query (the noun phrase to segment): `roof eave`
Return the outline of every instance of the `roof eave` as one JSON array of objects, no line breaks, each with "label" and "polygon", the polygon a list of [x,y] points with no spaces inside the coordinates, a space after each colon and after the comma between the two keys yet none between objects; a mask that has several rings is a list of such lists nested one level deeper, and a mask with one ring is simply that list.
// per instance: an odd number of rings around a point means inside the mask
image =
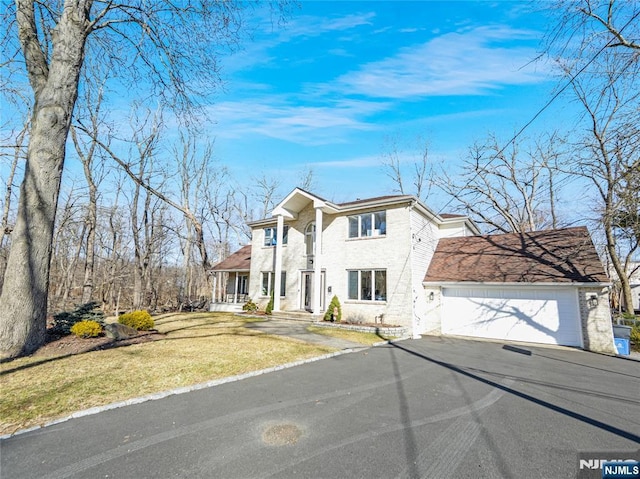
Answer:
[{"label": "roof eave", "polygon": [[564,287],[608,287],[612,286],[612,282],[558,282],[560,281],[552,282],[500,282],[466,281],[422,281],[423,286],[431,286],[429,287],[442,286],[446,287],[449,286],[524,286],[522,285],[535,286]]}]

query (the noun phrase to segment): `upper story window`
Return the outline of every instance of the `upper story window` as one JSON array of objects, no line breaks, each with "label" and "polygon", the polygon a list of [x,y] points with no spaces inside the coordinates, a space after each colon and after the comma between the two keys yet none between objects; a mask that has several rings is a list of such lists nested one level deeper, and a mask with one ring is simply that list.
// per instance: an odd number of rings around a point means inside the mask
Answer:
[{"label": "upper story window", "polygon": [[349,238],[353,238],[377,236],[386,235],[386,211],[379,211],[377,212],[365,213],[363,214],[350,216],[348,217],[349,225]]},{"label": "upper story window", "polygon": [[316,233],[315,222],[310,222],[307,226],[305,230],[305,251],[306,255],[313,255],[315,246],[315,237]]},{"label": "upper story window", "polygon": [[[271,246],[276,245],[277,239],[277,227],[268,227],[264,229],[264,246]],[[288,232],[289,226],[285,224],[283,231],[283,244],[287,244],[288,240]]]}]

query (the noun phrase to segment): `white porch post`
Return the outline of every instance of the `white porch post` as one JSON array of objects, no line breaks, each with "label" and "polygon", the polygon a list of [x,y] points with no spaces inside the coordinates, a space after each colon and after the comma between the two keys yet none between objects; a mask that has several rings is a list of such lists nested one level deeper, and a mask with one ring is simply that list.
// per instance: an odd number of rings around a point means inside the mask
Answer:
[{"label": "white porch post", "polygon": [[274,293],[273,307],[273,311],[280,311],[281,280],[282,266],[282,259],[284,224],[284,219],[283,215],[277,215],[277,233],[275,253],[275,262],[273,282],[272,288]]},{"label": "white porch post", "polygon": [[314,273],[313,294],[312,309],[314,314],[319,314],[321,309],[321,296],[322,292],[321,270],[322,260],[321,256],[322,246],[322,234],[323,230],[322,226],[323,222],[323,213],[321,208],[316,207],[315,212],[315,237],[314,260]]},{"label": "white porch post", "polygon": [[235,274],[235,280],[234,295],[234,299],[233,303],[236,304],[237,302],[238,289],[239,281],[239,274],[237,271]]}]

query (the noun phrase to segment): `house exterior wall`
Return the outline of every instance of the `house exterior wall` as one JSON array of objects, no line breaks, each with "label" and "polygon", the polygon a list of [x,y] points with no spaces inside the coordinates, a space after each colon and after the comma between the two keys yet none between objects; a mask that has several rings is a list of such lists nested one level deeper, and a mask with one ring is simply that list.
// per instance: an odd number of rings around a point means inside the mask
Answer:
[{"label": "house exterior wall", "polygon": [[640,310],[640,264],[636,262],[632,262],[630,266],[630,270],[633,271],[630,277],[630,283],[632,299],[634,310]]},{"label": "house exterior wall", "polygon": [[444,224],[440,226],[438,237],[443,238],[450,237],[467,236],[472,236],[475,234],[471,231],[470,231],[465,221],[460,221],[460,222]]},{"label": "house exterior wall", "polygon": [[[322,264],[326,271],[326,284],[333,289],[329,296],[337,295],[341,303],[343,320],[359,322],[374,322],[381,314],[385,323],[410,326],[411,318],[411,287],[410,226],[408,205],[386,208],[386,235],[352,239],[348,238],[348,215],[342,215],[331,218],[324,230]],[[386,270],[387,301],[361,301],[348,299],[348,270]],[[383,208],[358,210],[358,214],[382,210]]]},{"label": "house exterior wall", "polygon": [[[578,294],[584,349],[596,352],[608,354],[616,354],[617,352],[613,339],[613,333],[610,309],[609,306],[609,292],[608,288],[598,287],[579,287]],[[589,299],[593,298],[597,299],[597,305]]]},{"label": "house exterior wall", "polygon": [[411,293],[413,332],[414,337],[428,332],[433,329],[428,322],[429,312],[433,306],[433,302],[425,291],[423,284],[424,276],[433,257],[441,232],[435,224],[415,209],[411,209],[410,216],[411,235],[409,239],[411,246],[411,262],[412,266]]},{"label": "house exterior wall", "polygon": [[[400,204],[360,209],[353,212],[335,215],[323,213],[321,265],[325,278],[322,306],[326,308],[335,294],[342,304],[343,321],[379,322],[382,315],[384,323],[402,325],[415,333],[426,330],[424,319],[427,303],[422,285],[422,279],[436,247],[439,233],[436,225],[408,202]],[[305,253],[305,228],[316,219],[312,201],[298,213],[296,220],[286,220],[285,224],[288,228],[288,243],[282,247],[282,271],[286,272],[286,295],[281,297],[280,309],[284,311],[302,309],[302,271],[312,271],[313,267]],[[264,246],[264,224],[253,229],[251,271],[249,279],[249,295],[263,310],[269,299],[261,293],[262,272],[275,271],[275,246]],[[386,270],[387,301],[348,300],[348,274],[349,270]],[[357,238],[348,238],[349,216],[382,210],[386,211],[386,235]],[[277,225],[275,220],[269,226]]]},{"label": "house exterior wall", "polygon": [[[282,271],[286,273],[286,286],[285,295],[281,297],[281,310],[295,310],[300,309],[301,296],[300,275],[302,270],[307,270],[307,258],[305,250],[305,230],[308,224],[315,220],[315,212],[310,204],[307,208],[300,212],[297,219],[285,222],[285,226],[288,226],[288,237],[287,244],[283,245]],[[268,296],[262,294],[262,272],[275,272],[275,246],[264,246],[265,236],[264,227],[252,229],[252,250],[249,295],[262,310],[270,300]],[[271,228],[277,226],[274,218]]]}]

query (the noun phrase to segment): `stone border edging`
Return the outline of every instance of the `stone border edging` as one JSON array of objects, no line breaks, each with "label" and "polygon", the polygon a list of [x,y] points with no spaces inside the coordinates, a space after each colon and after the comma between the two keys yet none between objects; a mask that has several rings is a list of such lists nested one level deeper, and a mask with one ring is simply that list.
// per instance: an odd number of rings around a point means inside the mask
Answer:
[{"label": "stone border edging", "polygon": [[381,325],[380,327],[374,326],[335,323],[320,321],[316,321],[312,323],[315,326],[333,329],[340,329],[361,332],[368,332],[376,334],[385,334],[391,336],[402,338],[408,337],[407,328],[402,326],[387,326]]}]

